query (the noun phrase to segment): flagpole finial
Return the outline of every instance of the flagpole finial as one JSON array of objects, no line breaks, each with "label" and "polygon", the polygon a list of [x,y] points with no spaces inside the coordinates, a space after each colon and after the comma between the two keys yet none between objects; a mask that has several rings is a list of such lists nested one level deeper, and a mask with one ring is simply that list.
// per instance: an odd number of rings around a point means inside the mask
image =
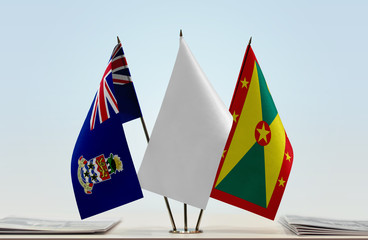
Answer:
[{"label": "flagpole finial", "polygon": [[121,43],[119,37],[117,35],[117,39],[118,43]]},{"label": "flagpole finial", "polygon": [[251,36],[248,44],[249,45],[250,45],[252,40],[252,38]]},{"label": "flagpole finial", "polygon": [[180,37],[183,37],[182,30],[181,28],[180,31]]}]

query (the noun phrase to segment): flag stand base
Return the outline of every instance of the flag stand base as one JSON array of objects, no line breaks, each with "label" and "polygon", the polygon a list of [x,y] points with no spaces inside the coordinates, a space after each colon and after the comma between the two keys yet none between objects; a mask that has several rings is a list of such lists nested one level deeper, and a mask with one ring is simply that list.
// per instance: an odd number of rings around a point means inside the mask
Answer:
[{"label": "flag stand base", "polygon": [[174,223],[173,225],[173,229],[169,231],[169,233],[178,234],[194,234],[203,233],[203,231],[199,229],[199,227],[201,220],[203,212],[203,209],[201,209],[197,222],[195,229],[188,229],[187,214],[187,205],[188,204],[184,203],[184,229],[176,229],[176,227]]},{"label": "flag stand base", "polygon": [[176,230],[170,230],[169,233],[178,234],[194,234],[203,233],[203,231],[201,230],[190,229],[186,230],[182,229],[178,229]]}]

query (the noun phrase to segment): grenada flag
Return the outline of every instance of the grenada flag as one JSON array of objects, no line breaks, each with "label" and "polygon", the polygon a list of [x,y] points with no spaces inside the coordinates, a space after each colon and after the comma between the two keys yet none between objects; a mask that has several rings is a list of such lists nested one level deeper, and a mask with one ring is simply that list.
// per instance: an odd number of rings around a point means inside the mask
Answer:
[{"label": "grenada flag", "polygon": [[233,97],[230,107],[230,112],[233,117],[233,125],[226,144],[218,170],[211,196],[211,197],[257,214],[273,220],[276,214],[289,177],[290,172],[293,161],[293,151],[288,138],[258,62],[249,43],[246,51]]}]

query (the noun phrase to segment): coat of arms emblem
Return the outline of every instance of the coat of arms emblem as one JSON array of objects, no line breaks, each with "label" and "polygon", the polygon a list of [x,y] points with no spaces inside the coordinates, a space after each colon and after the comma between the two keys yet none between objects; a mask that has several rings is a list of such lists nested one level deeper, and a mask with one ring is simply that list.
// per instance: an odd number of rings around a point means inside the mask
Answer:
[{"label": "coat of arms emblem", "polygon": [[123,164],[118,155],[114,155],[110,153],[109,157],[105,158],[103,154],[100,155],[89,160],[87,160],[81,156],[78,160],[78,179],[86,194],[92,194],[92,189],[95,184],[111,179],[111,175],[115,173],[123,170]]}]

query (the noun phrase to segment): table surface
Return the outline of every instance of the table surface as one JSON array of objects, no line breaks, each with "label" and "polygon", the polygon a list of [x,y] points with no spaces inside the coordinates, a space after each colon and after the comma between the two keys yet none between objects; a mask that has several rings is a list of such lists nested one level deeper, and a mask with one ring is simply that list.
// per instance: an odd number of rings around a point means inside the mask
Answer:
[{"label": "table surface", "polygon": [[[168,239],[179,238],[202,239],[285,239],[368,239],[368,236],[302,236],[304,237],[297,236],[284,228],[276,221],[271,221],[255,215],[246,215],[242,214],[236,215],[227,214],[205,215],[202,219],[200,230],[203,230],[203,233],[193,234],[177,234],[169,233],[171,226],[168,216],[162,215],[152,215],[144,216],[136,214],[137,215],[129,215],[122,217],[121,222],[109,231],[105,233],[93,234],[54,234],[50,235],[42,234],[0,234],[0,239],[153,239]],[[195,218],[188,220],[188,227],[194,227],[196,222]],[[176,223],[178,229],[182,228],[179,216]]]}]

